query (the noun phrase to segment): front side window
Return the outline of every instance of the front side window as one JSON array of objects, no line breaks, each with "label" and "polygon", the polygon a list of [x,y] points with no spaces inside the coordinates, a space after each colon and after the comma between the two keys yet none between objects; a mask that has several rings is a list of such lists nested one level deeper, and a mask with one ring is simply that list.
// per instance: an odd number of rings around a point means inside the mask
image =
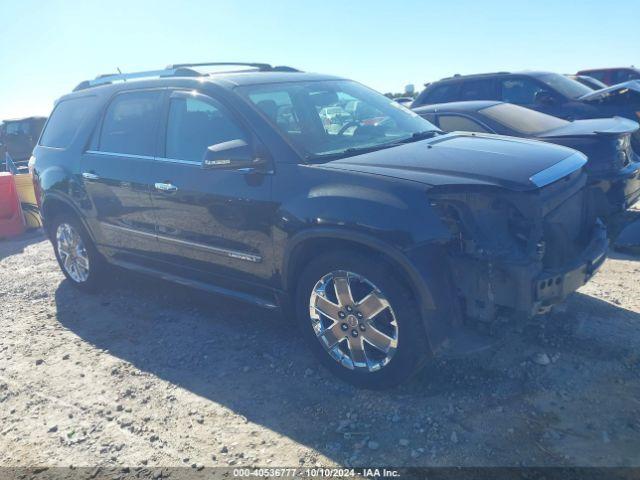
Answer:
[{"label": "front side window", "polygon": [[492,119],[510,129],[526,135],[535,135],[568,125],[568,121],[530,109],[507,103],[495,105],[479,110],[480,113]]},{"label": "front side window", "polygon": [[501,84],[501,97],[502,101],[512,103],[523,105],[531,105],[535,103],[536,95],[540,92],[545,91],[541,84],[529,78],[510,78],[502,81]]},{"label": "front side window", "polygon": [[458,115],[439,115],[439,125],[444,132],[463,131],[470,132],[489,133],[489,131],[477,122],[469,118]]},{"label": "front side window", "polygon": [[337,80],[325,81],[291,82],[268,85],[254,85],[238,87],[238,91],[252,104],[296,147],[308,158],[328,155],[347,154],[363,149],[376,149],[415,138],[417,133],[437,131],[436,127],[396,102],[355,82]]},{"label": "front side window", "polygon": [[154,156],[156,128],[160,110],[162,92],[158,91],[136,91],[117,95],[109,106],[105,115],[100,136],[98,149],[104,152],[117,153],[129,155]]},{"label": "front side window", "polygon": [[90,96],[64,100],[58,103],[54,109],[46,125],[40,141],[41,146],[57,148],[67,148],[71,143],[81,125],[84,121],[90,109],[96,100],[96,97]]},{"label": "front side window", "polygon": [[633,70],[627,69],[629,70],[622,70],[614,71],[612,77],[612,84],[616,84],[621,83],[632,80],[640,79],[640,73],[636,72]]},{"label": "front side window", "polygon": [[228,141],[240,139],[246,140],[246,136],[241,128],[226,110],[214,100],[189,97],[171,98],[167,127],[166,144],[166,158],[199,162],[203,159],[208,146]]},{"label": "front side window", "polygon": [[584,74],[590,77],[594,78],[602,82],[604,82],[606,75],[607,72],[604,70],[602,70],[598,71],[590,71]]}]

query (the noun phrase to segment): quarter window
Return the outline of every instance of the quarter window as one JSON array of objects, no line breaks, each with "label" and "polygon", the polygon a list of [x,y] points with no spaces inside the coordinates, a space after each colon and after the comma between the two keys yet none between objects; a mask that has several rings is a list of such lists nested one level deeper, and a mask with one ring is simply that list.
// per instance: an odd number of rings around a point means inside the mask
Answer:
[{"label": "quarter window", "polygon": [[170,104],[166,142],[166,154],[167,158],[201,162],[208,147],[216,144],[238,139],[246,139],[246,135],[238,124],[224,108],[213,100],[204,101],[200,99],[187,97],[172,99]]},{"label": "quarter window", "polygon": [[489,131],[477,122],[471,119],[457,115],[441,115],[439,118],[439,124],[442,129],[447,132],[458,131],[489,133]]},{"label": "quarter window", "polygon": [[118,95],[110,104],[104,118],[99,143],[99,151],[133,155],[154,156],[154,151],[156,127],[160,109],[162,91],[137,91]]},{"label": "quarter window", "polygon": [[69,99],[59,102],[54,109],[46,126],[40,142],[41,146],[57,148],[67,148],[71,143],[94,101],[96,100],[94,96]]}]

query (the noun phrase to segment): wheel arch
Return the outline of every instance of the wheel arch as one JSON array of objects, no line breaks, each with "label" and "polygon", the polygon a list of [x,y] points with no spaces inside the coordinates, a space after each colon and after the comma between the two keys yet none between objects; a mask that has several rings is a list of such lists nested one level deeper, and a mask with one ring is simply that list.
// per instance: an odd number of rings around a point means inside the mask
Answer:
[{"label": "wheel arch", "polygon": [[72,215],[79,220],[92,239],[93,241],[93,236],[83,216],[73,202],[61,195],[49,194],[44,197],[42,201],[41,214],[45,231],[49,236],[51,235],[50,228],[50,221],[58,215],[64,213]]}]

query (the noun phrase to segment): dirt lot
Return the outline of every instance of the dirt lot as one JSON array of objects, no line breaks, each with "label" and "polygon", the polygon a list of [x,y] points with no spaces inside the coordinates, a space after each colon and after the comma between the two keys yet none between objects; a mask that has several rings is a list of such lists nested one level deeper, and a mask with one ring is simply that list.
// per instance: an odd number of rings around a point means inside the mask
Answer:
[{"label": "dirt lot", "polygon": [[252,465],[267,466],[362,465],[430,466],[451,465],[557,465],[640,466],[640,257],[613,254],[590,284],[580,290],[558,311],[518,332],[507,333],[496,349],[462,360],[440,360],[408,385],[386,393],[359,391],[337,381],[318,366],[303,347],[291,325],[275,314],[142,277],[119,274],[103,294],[92,296],[74,291],[58,270],[50,244],[38,233],[0,244],[0,466],[148,466]]}]

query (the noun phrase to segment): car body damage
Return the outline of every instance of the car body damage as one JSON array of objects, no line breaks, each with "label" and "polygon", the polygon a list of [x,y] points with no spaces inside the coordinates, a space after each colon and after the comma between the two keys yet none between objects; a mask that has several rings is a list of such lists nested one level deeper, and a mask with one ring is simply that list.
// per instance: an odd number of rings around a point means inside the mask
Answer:
[{"label": "car body damage", "polygon": [[[587,191],[586,156],[576,151],[552,145],[492,135],[466,134],[457,132],[398,148],[392,159],[388,150],[332,162],[325,167],[386,175],[428,184],[427,197],[451,235],[445,239],[439,239],[444,250],[456,297],[460,299],[467,317],[489,321],[504,315],[532,316],[546,311],[588,281],[605,258],[608,246],[606,229],[598,217]],[[522,164],[518,161],[532,145],[536,147],[537,158]]]},{"label": "car body damage", "polygon": [[447,253],[454,284],[467,316],[488,322],[499,317],[514,315],[528,317],[544,312],[588,281],[603,261],[607,250],[606,230],[591,208],[585,191],[586,175],[578,168],[548,184],[525,191],[512,191],[502,188],[472,188],[455,186],[437,187],[428,192],[433,206],[438,208],[454,236],[447,246]]}]

